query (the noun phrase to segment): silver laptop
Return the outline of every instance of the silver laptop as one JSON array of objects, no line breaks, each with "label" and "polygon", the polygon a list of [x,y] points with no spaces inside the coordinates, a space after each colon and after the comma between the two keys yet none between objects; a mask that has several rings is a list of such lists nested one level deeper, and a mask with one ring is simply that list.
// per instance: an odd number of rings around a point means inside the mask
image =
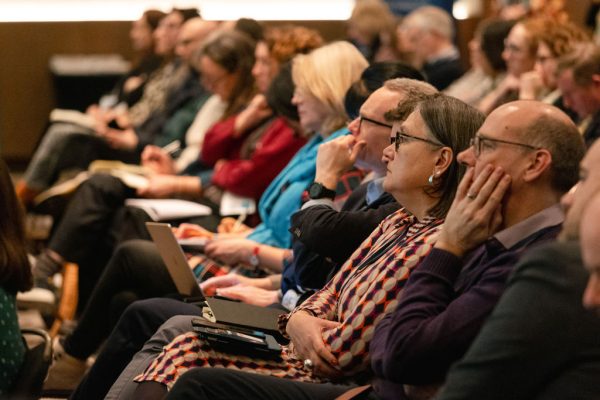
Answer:
[{"label": "silver laptop", "polygon": [[205,297],[200,288],[193,273],[188,265],[186,257],[169,224],[164,223],[146,222],[147,228],[179,293],[185,297],[198,298],[202,311],[203,317],[212,322],[248,327],[262,330],[271,333],[279,334],[277,321],[279,315],[285,313],[285,311],[272,308],[256,306],[221,298]]}]

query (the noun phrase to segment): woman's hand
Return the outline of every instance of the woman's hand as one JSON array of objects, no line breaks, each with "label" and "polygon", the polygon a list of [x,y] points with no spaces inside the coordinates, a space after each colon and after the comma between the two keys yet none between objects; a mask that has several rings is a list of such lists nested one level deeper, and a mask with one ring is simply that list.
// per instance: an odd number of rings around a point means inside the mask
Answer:
[{"label": "woman's hand", "polygon": [[175,165],[173,159],[161,148],[157,146],[151,145],[147,145],[144,149],[141,155],[141,165],[150,169],[155,173],[160,174],[167,174],[171,175],[175,174]]},{"label": "woman's hand", "polygon": [[116,149],[129,150],[134,150],[139,142],[139,138],[133,129],[118,130],[109,128],[104,133],[103,131],[102,136],[112,148]]},{"label": "woman's hand", "polygon": [[205,254],[210,257],[229,265],[243,264],[248,265],[250,258],[257,243],[251,240],[231,238],[224,239],[218,238],[208,243],[205,247]]},{"label": "woman's hand", "polygon": [[253,286],[237,285],[225,288],[216,289],[216,294],[225,297],[236,300],[239,300],[245,303],[263,307],[266,307],[272,304],[279,302],[279,294],[278,290],[269,290]]},{"label": "woman's hand", "polygon": [[229,288],[238,285],[259,287],[263,287],[265,285],[261,282],[265,278],[250,278],[242,275],[231,273],[226,275],[218,276],[210,278],[200,284],[200,287],[205,294],[210,296],[215,294],[218,289]]},{"label": "woman's hand", "polygon": [[148,176],[148,186],[138,189],[137,190],[137,195],[141,197],[150,198],[163,198],[170,197],[177,193],[179,187],[178,180],[179,176],[158,174]]},{"label": "woman's hand", "polygon": [[337,359],[323,342],[322,331],[332,329],[340,326],[340,323],[314,317],[303,311],[299,311],[292,314],[287,325],[286,330],[291,339],[296,356],[302,360],[310,359],[314,365],[313,372],[316,375],[326,377],[331,379],[340,378],[343,373],[339,370]]},{"label": "woman's hand", "polygon": [[249,230],[253,229],[243,223],[236,226],[237,222],[236,218],[226,217],[221,220],[221,221],[217,228],[217,232],[220,234],[237,234],[249,231]]},{"label": "woman's hand", "polygon": [[269,106],[264,95],[259,94],[254,97],[246,108],[241,112],[237,116],[234,123],[234,132],[235,137],[239,137],[243,133],[249,129],[259,124],[264,119],[273,114],[273,112]]},{"label": "woman's hand", "polygon": [[460,183],[454,200],[447,215],[443,226],[435,246],[461,257],[467,252],[485,241],[498,230],[502,222],[501,204],[505,194],[510,186],[511,177],[503,171],[501,167],[494,168],[488,164],[483,171],[475,179],[473,168],[469,169]]},{"label": "woman's hand", "polygon": [[178,227],[173,229],[175,236],[179,239],[191,238],[198,237],[204,237],[209,239],[213,239],[214,233],[207,230],[199,225],[186,223],[181,223]]}]

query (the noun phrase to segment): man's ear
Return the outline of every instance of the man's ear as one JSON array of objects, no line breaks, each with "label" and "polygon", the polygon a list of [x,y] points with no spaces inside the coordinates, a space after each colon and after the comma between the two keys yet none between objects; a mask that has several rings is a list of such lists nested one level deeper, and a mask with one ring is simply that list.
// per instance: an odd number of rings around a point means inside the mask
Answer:
[{"label": "man's ear", "polygon": [[435,163],[434,170],[434,175],[438,176],[442,175],[450,166],[454,158],[453,151],[448,147],[443,147],[440,151]]},{"label": "man's ear", "polygon": [[528,166],[526,170],[524,171],[523,178],[525,182],[531,182],[539,178],[545,171],[549,170],[552,162],[552,156],[550,152],[546,149],[539,149],[534,151],[531,161]]}]

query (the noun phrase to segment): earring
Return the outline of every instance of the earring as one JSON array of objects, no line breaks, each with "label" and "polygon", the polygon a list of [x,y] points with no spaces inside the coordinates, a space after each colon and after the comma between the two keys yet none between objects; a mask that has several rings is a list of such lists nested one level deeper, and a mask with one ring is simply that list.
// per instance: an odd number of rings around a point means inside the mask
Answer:
[{"label": "earring", "polygon": [[431,174],[428,179],[428,183],[430,186],[434,186],[434,180],[439,178],[439,173],[437,173],[434,171],[435,172]]}]

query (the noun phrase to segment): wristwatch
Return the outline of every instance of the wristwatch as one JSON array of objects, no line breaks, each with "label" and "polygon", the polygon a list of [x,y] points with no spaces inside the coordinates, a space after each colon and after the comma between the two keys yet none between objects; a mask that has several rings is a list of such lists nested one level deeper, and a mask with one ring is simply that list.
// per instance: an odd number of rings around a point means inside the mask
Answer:
[{"label": "wristwatch", "polygon": [[252,267],[256,268],[260,265],[260,261],[258,255],[260,251],[260,245],[259,247],[258,245],[254,247],[252,254],[249,259],[249,263]]},{"label": "wristwatch", "polygon": [[327,188],[318,182],[313,182],[308,190],[309,197],[316,200],[317,199],[328,198],[334,200],[336,193],[336,191]]}]

